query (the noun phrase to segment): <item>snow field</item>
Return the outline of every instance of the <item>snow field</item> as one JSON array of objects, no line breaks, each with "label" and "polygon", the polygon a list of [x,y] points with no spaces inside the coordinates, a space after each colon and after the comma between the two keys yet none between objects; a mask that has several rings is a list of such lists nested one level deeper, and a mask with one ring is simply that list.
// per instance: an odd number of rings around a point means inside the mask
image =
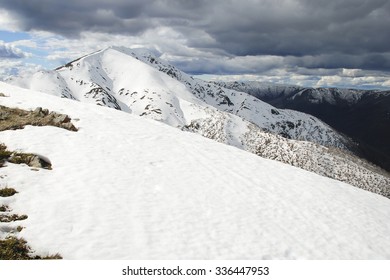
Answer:
[{"label": "snow field", "polygon": [[209,140],[195,134],[182,132],[163,124],[107,108],[76,102],[17,88],[1,83],[0,88],[8,97],[0,98],[1,105],[32,110],[38,106],[69,115],[79,131],[72,132],[54,127],[27,127],[22,130],[0,132],[0,140],[12,150],[18,149],[43,155],[50,159],[54,170],[32,171],[29,167],[10,164],[0,170],[1,184],[14,187],[20,193],[9,203],[14,212],[27,214],[29,218],[21,223],[26,228],[20,233],[39,254],[59,253],[66,259],[390,259],[390,201],[383,197],[275,161],[267,160],[241,150]]}]

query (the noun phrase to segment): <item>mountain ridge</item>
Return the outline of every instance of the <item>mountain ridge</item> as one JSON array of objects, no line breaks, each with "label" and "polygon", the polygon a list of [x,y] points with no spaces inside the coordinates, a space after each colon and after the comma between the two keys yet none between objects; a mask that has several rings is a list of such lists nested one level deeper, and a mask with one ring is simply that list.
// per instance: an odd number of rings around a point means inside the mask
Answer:
[{"label": "mountain ridge", "polygon": [[[10,82],[17,85],[62,97],[112,108],[159,121],[182,130],[194,132],[211,139],[251,152],[260,156],[277,160],[332,178],[350,183],[355,186],[390,197],[390,180],[367,163],[356,164],[359,160],[344,154],[340,149],[349,150],[354,144],[328,126],[309,115],[288,110],[277,109],[245,93],[229,90],[211,83],[196,79],[142,50],[111,47],[83,57],[53,71],[39,72],[27,78],[16,78]],[[336,148],[340,152],[335,152],[331,149],[318,146],[318,144]],[[304,142],[300,140],[310,140],[315,143]]]},{"label": "mountain ridge", "polygon": [[257,82],[218,82],[217,84],[228,88],[246,92],[278,108],[286,108],[308,113],[317,117],[351,138],[358,144],[358,151],[359,156],[363,157],[389,171],[390,171],[390,135],[389,129],[390,125],[390,91],[372,90],[341,89],[335,88],[309,88],[286,86],[274,86]]},{"label": "mountain ridge", "polygon": [[[83,57],[55,71],[38,72],[30,78],[29,84],[25,84],[25,79],[12,79],[6,82],[26,88],[29,88],[63,97],[75,99],[74,95],[82,90],[83,94],[76,97],[81,100],[89,99],[97,104],[124,110],[129,106],[130,110],[134,105],[129,103],[134,101],[137,95],[141,95],[138,99],[143,97],[142,91],[147,90],[149,95],[156,93],[156,89],[164,89],[165,85],[161,85],[143,65],[133,60],[129,62],[129,58],[134,58],[141,61],[176,80],[180,84],[170,82],[171,90],[182,98],[193,103],[211,106],[220,110],[236,115],[269,131],[291,139],[311,141],[323,145],[327,145],[345,149],[352,148],[354,144],[348,139],[341,135],[325,124],[308,115],[290,110],[281,111],[247,94],[229,90],[192,77],[172,66],[147,53],[144,49],[138,50],[116,47],[111,47]],[[118,82],[118,76],[128,71],[133,83],[141,85],[139,86],[133,84],[129,85],[122,81]],[[307,123],[307,127],[314,128],[311,134],[305,134],[299,127]],[[90,78],[83,79],[72,77],[72,72],[77,71],[78,67],[81,73],[77,76],[90,76]],[[113,78],[116,84],[108,76],[106,70],[113,71],[120,69]],[[137,106],[136,110],[139,115],[153,113]],[[116,60],[116,64],[112,65],[101,60],[109,57]],[[92,59],[92,66],[81,67],[81,63],[88,63]],[[102,69],[102,63],[112,66],[112,69]],[[139,76],[140,72],[148,74],[147,78]],[[119,106],[118,101],[127,104],[124,106]],[[158,87],[148,89],[152,84]],[[122,67],[126,60],[127,67]],[[192,92],[193,96],[189,95],[188,91]],[[127,98],[129,94],[134,96]],[[120,79],[127,79],[125,76]],[[170,115],[178,115],[174,113]]]}]

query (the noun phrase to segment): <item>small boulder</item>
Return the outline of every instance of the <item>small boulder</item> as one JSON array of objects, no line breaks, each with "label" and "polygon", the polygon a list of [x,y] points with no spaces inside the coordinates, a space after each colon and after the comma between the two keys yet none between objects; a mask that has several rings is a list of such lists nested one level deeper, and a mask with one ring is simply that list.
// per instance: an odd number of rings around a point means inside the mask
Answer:
[{"label": "small boulder", "polygon": [[42,107],[38,107],[33,111],[33,115],[37,117],[44,117],[45,115],[43,112]]},{"label": "small boulder", "polygon": [[25,164],[31,167],[36,168],[51,169],[51,163],[36,155],[32,154],[17,153],[13,153],[9,158],[8,161],[15,164]]},{"label": "small boulder", "polygon": [[56,114],[58,115],[54,118],[54,122],[57,123],[61,124],[70,122],[71,120],[68,115],[62,114]]},{"label": "small boulder", "polygon": [[40,157],[36,155],[31,155],[30,160],[27,164],[29,166],[34,168],[38,168],[51,169],[51,163],[46,161]]},{"label": "small boulder", "polygon": [[72,131],[77,131],[77,128],[70,122],[65,122],[67,123],[62,123],[61,126],[62,128]]}]

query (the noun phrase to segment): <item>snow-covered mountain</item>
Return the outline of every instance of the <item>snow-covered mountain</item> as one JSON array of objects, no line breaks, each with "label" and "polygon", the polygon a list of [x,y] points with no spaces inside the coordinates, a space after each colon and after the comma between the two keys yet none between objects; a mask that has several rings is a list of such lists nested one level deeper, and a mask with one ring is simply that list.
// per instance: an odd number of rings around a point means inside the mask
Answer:
[{"label": "snow-covered mountain", "polygon": [[10,149],[41,155],[50,160],[53,170],[31,169],[27,166],[7,163],[0,170],[0,188],[6,186],[15,188],[19,193],[11,197],[0,197],[0,206],[6,205],[6,214],[21,213],[28,215],[26,220],[0,224],[0,239],[13,234],[25,238],[37,254],[58,253],[65,259],[390,259],[390,199],[275,161],[265,159],[244,151],[134,115],[115,110],[60,98],[0,83],[0,105],[30,110],[40,107],[68,115],[78,131],[69,131],[61,128],[28,126],[19,130],[0,131],[0,141]]},{"label": "snow-covered mountain", "polygon": [[218,82],[218,86],[222,86],[231,89],[248,93],[278,108],[285,109],[293,109],[313,115],[317,117],[351,138],[359,144],[357,151],[359,155],[390,171],[390,91],[364,90],[329,88],[307,88],[267,84],[259,82],[227,82],[229,83]]},{"label": "snow-covered mountain", "polygon": [[272,106],[248,94],[227,89],[192,77],[143,50],[138,50],[116,47],[109,48],[89,55],[69,63],[53,71],[38,72],[29,77],[14,78],[6,82],[19,86],[63,97],[79,100],[130,112],[155,119],[176,127],[181,127],[190,124],[193,119],[206,118],[203,108],[209,108],[211,112],[217,110],[230,113],[250,122],[265,130],[291,139],[311,141],[323,145],[336,147],[345,149],[352,148],[353,143],[316,118],[302,113],[289,110],[277,110]]},{"label": "snow-covered mountain", "polygon": [[[333,149],[321,147],[318,144],[345,149],[353,147],[351,142],[328,126],[312,116],[289,110],[279,110],[245,93],[227,89],[217,85],[193,78],[145,51],[111,47],[71,62],[53,71],[38,72],[29,77],[14,78],[8,82],[23,87],[58,96],[108,107],[160,121],[174,127],[200,134],[211,139],[243,149],[264,157],[277,160],[384,195],[390,198],[390,179],[380,174],[371,166],[354,157]],[[311,141],[315,143],[289,140],[284,138]]]}]

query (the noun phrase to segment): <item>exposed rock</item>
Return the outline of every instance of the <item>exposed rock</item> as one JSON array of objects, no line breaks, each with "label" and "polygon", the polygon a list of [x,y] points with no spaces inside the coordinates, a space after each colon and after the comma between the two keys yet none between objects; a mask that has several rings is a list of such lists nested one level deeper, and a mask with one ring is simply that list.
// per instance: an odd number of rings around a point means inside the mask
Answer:
[{"label": "exposed rock", "polygon": [[49,160],[41,156],[33,154],[8,151],[5,145],[4,144],[0,144],[0,159],[1,163],[0,168],[6,162],[8,162],[16,164],[25,164],[33,168],[38,168],[51,169],[51,164]]},{"label": "exposed rock", "polygon": [[33,112],[34,115],[39,117],[43,117],[48,115],[49,114],[49,110],[47,109],[42,109],[41,107],[37,107]]},{"label": "exposed rock", "polygon": [[53,122],[56,124],[58,124],[69,123],[71,119],[70,119],[68,115],[60,114],[55,113],[54,116]]},{"label": "exposed rock", "polygon": [[44,126],[49,125],[58,127],[66,129],[72,131],[77,131],[77,129],[71,122],[71,118],[67,115],[54,112],[49,112],[49,110],[38,107],[33,111],[27,111],[19,109],[0,106],[0,118],[3,122],[0,123],[0,131],[12,129],[22,129],[25,125]]},{"label": "exposed rock", "polygon": [[73,131],[77,131],[77,130],[71,122],[67,122],[65,123],[61,123],[61,127],[68,130]]},{"label": "exposed rock", "polygon": [[34,116],[41,117],[45,116],[44,115],[42,111],[42,108],[41,107],[37,107],[33,112]]},{"label": "exposed rock", "polygon": [[7,112],[0,111],[0,120],[3,121],[8,119],[9,115],[9,113]]},{"label": "exposed rock", "polygon": [[51,169],[51,163],[37,155],[32,154],[16,153],[12,153],[8,160],[9,162],[19,164],[23,163],[31,167],[36,168]]}]

